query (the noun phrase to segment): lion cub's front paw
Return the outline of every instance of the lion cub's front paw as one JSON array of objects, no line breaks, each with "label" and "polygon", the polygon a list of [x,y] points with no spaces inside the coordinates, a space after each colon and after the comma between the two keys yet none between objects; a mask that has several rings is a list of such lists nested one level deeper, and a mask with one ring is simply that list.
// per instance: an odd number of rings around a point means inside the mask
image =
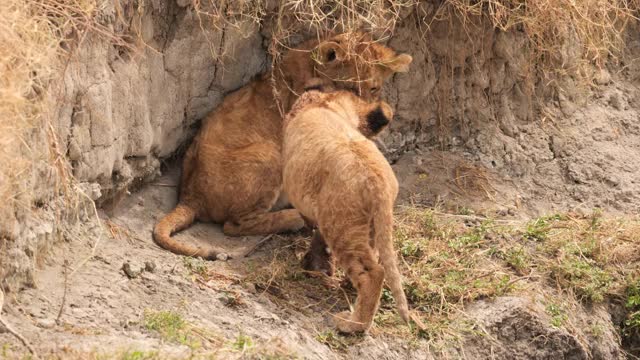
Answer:
[{"label": "lion cub's front paw", "polygon": [[339,332],[350,334],[353,333],[363,332],[368,330],[368,325],[361,322],[358,322],[352,319],[352,313],[349,311],[344,311],[334,315],[334,321],[335,325]]}]

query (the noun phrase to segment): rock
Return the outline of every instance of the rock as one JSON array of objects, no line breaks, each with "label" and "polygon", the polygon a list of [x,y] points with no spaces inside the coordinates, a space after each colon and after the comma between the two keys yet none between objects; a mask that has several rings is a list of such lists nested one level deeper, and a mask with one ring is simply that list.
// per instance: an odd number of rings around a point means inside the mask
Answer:
[{"label": "rock", "polygon": [[601,85],[605,85],[610,83],[612,78],[611,79],[611,74],[605,69],[603,68],[598,71],[595,76],[594,80],[596,84]]},{"label": "rock", "polygon": [[145,264],[144,270],[151,273],[155,272],[156,268],[156,266],[155,262],[151,261],[146,261]]},{"label": "rock", "polygon": [[216,255],[216,259],[220,261],[227,261],[229,257],[228,254],[224,253],[220,253]]},{"label": "rock", "polygon": [[609,105],[610,105],[617,110],[622,110],[622,106],[619,94],[615,93],[611,95],[609,99]]},{"label": "rock", "polygon": [[252,294],[256,294],[257,292],[257,290],[255,284],[250,282],[244,282],[243,284],[242,282],[242,287],[247,291]]},{"label": "rock", "polygon": [[78,186],[79,190],[86,195],[92,200],[94,201],[101,197],[102,196],[100,184],[93,182],[82,182],[84,183],[79,183]]},{"label": "rock", "polygon": [[132,265],[128,262],[127,262],[123,264],[122,269],[128,278],[131,279],[137,278],[143,270],[145,269],[139,266],[137,267],[134,265]]},{"label": "rock", "polygon": [[55,320],[53,319],[41,319],[36,322],[36,324],[37,326],[44,329],[49,329],[53,328],[56,324]]}]

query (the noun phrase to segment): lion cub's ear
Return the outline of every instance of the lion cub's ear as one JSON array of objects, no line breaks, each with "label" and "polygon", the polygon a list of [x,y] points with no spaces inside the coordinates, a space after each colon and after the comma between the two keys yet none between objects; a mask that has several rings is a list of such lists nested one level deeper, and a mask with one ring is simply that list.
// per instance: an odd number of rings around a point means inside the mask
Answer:
[{"label": "lion cub's ear", "polygon": [[383,101],[371,104],[365,112],[360,124],[359,129],[362,134],[369,138],[375,137],[377,135],[393,120],[393,111],[390,105]]},{"label": "lion cub's ear", "polygon": [[408,54],[400,54],[389,60],[384,62],[384,65],[390,69],[395,72],[408,72],[410,63],[412,62],[412,57]]},{"label": "lion cub's ear", "polygon": [[346,53],[342,47],[337,43],[333,41],[326,41],[319,44],[313,53],[314,60],[321,64],[329,64],[335,62],[339,62],[343,61],[346,57]]}]

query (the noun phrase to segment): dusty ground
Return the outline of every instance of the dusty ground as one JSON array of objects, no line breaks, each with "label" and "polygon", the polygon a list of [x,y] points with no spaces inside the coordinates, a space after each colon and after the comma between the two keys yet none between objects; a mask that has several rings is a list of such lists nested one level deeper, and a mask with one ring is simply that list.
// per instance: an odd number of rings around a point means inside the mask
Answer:
[{"label": "dusty ground", "polygon": [[[198,224],[177,236],[187,241],[203,241],[232,257],[226,261],[207,262],[176,256],[155,246],[151,238],[152,225],[176,203],[177,170],[173,169],[141,190],[126,197],[110,215],[100,213],[105,231],[88,219],[81,228],[65,235],[65,240],[37,271],[36,288],[26,289],[6,301],[2,316],[31,343],[42,358],[152,359],[179,358],[291,358],[318,359],[347,358],[393,359],[456,358],[538,358],[607,359],[623,357],[619,336],[607,307],[603,304],[572,309],[569,326],[551,326],[546,297],[525,291],[520,295],[516,292],[473,301],[464,310],[465,315],[437,326],[443,337],[419,336],[398,321],[391,304],[383,300],[383,308],[370,335],[357,337],[344,337],[334,333],[331,324],[331,313],[347,308],[354,299],[354,291],[325,280],[307,277],[297,265],[309,239],[302,234],[272,237],[262,243],[259,237],[226,238],[215,224]],[[0,358],[21,358],[28,355],[27,349],[10,334],[0,332]],[[428,195],[412,194],[405,180],[403,203],[408,204]],[[473,216],[463,215],[459,225],[473,229],[482,225]],[[514,221],[519,216],[512,208],[504,207],[504,212],[496,215],[505,221]],[[443,184],[454,194],[462,196],[453,177]],[[409,178],[400,161],[395,170],[405,179]],[[134,274],[130,278],[122,268],[127,262]],[[472,210],[451,208],[451,214],[467,213]],[[597,338],[589,332],[594,325],[600,329]]]},{"label": "dusty ground", "polygon": [[[3,316],[27,337],[41,355],[65,358],[69,357],[102,356],[106,358],[121,358],[141,352],[162,358],[184,358],[194,354],[218,357],[278,354],[284,357],[292,356],[313,359],[325,359],[342,357],[316,338],[330,327],[328,312],[334,307],[345,308],[347,303],[337,290],[332,304],[321,304],[316,311],[294,311],[273,302],[269,293],[244,280],[258,264],[269,264],[276,249],[291,247],[290,238],[276,237],[267,241],[254,253],[245,258],[243,254],[251,250],[262,239],[257,237],[227,238],[220,231],[219,227],[211,224],[198,224],[178,236],[186,240],[200,239],[211,242],[233,259],[206,263],[189,260],[160,249],[151,239],[151,229],[157,218],[168,211],[175,204],[175,171],[127,198],[115,210],[116,215],[109,218],[102,214],[107,231],[103,232],[89,220],[81,230],[68,235],[68,241],[57,247],[38,273],[37,288],[24,290],[5,307]],[[163,340],[161,335],[145,328],[145,312],[168,310],[179,314],[203,335],[193,335],[201,345],[193,346]],[[395,352],[424,358],[424,352],[407,348],[396,341],[389,344],[365,336],[351,351],[373,358],[393,347]],[[0,334],[0,343],[5,344],[0,357],[15,358],[26,351],[8,333]],[[131,280],[122,269],[124,263],[130,263],[134,271],[148,263],[155,264],[154,271],[145,271]],[[244,351],[237,341],[246,337],[253,345]],[[241,298],[241,306],[228,305],[228,296]],[[65,259],[73,259],[67,270],[65,295]],[[206,277],[197,276],[206,270]],[[316,281],[316,288],[324,287]],[[309,303],[322,301],[309,299]]]}]

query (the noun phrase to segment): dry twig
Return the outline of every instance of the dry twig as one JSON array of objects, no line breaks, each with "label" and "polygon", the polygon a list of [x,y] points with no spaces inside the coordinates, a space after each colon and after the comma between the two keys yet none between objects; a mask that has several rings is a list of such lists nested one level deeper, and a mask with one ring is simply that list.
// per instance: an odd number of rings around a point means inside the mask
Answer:
[{"label": "dry twig", "polygon": [[0,287],[0,324],[10,333],[22,342],[23,344],[29,351],[34,357],[35,359],[39,359],[39,357],[35,350],[27,340],[4,319],[3,319],[1,314],[4,303],[4,294],[2,289]]}]

